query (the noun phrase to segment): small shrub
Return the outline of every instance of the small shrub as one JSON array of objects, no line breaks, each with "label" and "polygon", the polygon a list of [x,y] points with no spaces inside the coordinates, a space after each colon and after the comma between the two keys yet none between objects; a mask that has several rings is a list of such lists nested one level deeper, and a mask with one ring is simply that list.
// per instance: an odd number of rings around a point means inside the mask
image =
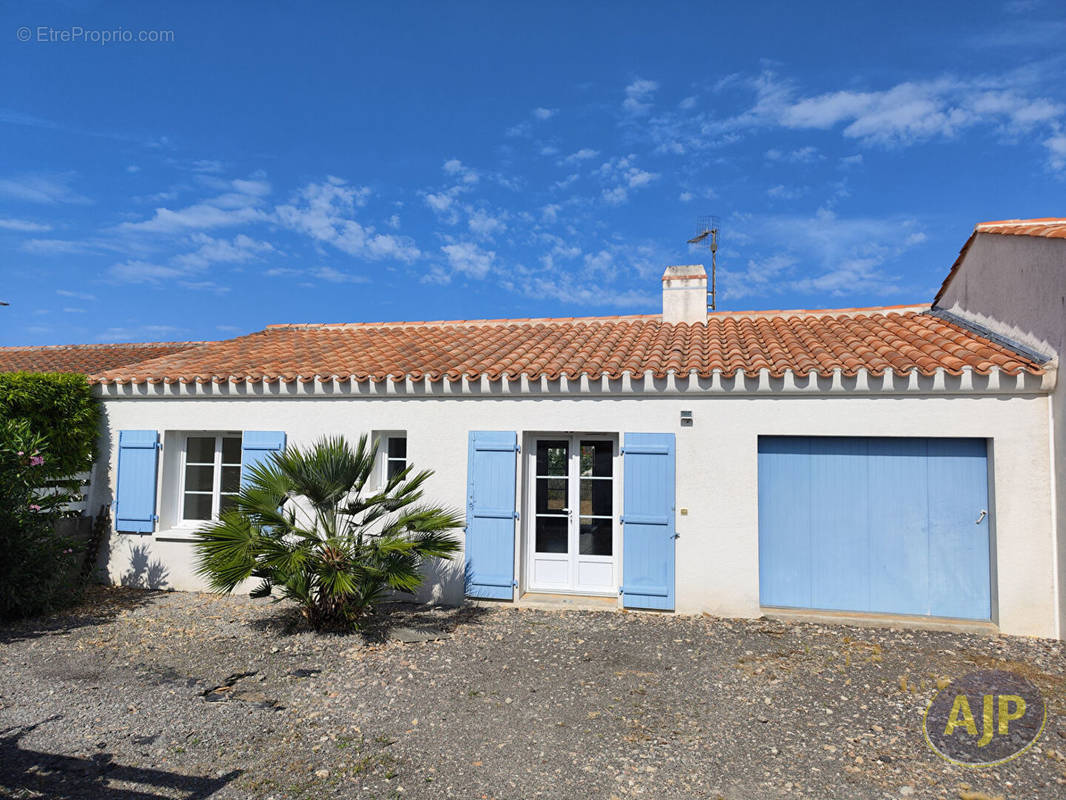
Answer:
[{"label": "small shrub", "polygon": [[276,589],[279,597],[295,600],[314,629],[355,628],[378,600],[390,590],[414,592],[422,582],[421,566],[430,559],[449,559],[460,543],[448,532],[463,526],[459,513],[421,502],[423,485],[433,472],[426,470],[411,477],[411,465],[374,492],[368,488],[378,448],[368,446],[365,434],[353,449],[343,437],[321,439],[306,450],[291,447],[251,470],[233,508],[197,534],[198,570],[216,591],[229,592],[249,578],[260,579],[252,597],[266,597]]}]

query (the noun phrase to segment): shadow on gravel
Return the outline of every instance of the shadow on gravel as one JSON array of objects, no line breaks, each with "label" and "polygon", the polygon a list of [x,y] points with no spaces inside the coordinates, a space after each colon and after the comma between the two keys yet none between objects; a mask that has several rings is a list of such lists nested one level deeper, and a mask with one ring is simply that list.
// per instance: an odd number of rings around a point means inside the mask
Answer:
[{"label": "shadow on gravel", "polygon": [[156,800],[179,797],[183,800],[200,800],[208,798],[239,776],[242,771],[236,770],[216,778],[184,775],[161,770],[115,764],[110,753],[99,753],[88,759],[31,750],[19,746],[19,740],[42,724],[59,720],[62,716],[56,715],[36,724],[0,732],[0,791],[9,796],[19,796],[28,792],[29,796],[47,798],[91,798],[95,800]]},{"label": "shadow on gravel", "polygon": [[[361,629],[356,631],[324,631],[319,635],[330,636],[359,636],[368,644],[381,643],[393,637],[394,631],[415,632],[422,635],[420,640],[427,641],[438,638],[446,638],[459,627],[478,623],[491,610],[476,606],[451,607],[445,606],[430,606],[408,602],[394,602],[381,605],[364,623]],[[311,633],[312,629],[296,607],[289,604],[279,605],[274,613],[249,621],[249,627],[272,635],[289,636]]]},{"label": "shadow on gravel", "polygon": [[87,588],[81,602],[69,608],[43,616],[0,624],[0,645],[48,635],[62,635],[80,628],[108,624],[122,612],[142,607],[164,592],[136,588],[93,585]]}]

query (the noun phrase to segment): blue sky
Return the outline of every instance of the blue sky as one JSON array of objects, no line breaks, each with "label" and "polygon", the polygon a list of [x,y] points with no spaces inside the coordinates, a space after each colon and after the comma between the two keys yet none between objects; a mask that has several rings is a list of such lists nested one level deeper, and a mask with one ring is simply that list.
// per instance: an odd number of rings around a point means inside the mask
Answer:
[{"label": "blue sky", "polygon": [[[1060,2],[969,2],[952,3],[498,3],[7,3],[0,15],[0,251],[2,262],[0,344],[224,338],[274,323],[657,313],[662,267],[707,260],[687,245],[698,215],[720,216],[719,309],[852,307],[929,301],[976,221],[1066,214],[1066,6]],[[172,42],[50,41],[73,29],[115,32],[165,31]]]}]

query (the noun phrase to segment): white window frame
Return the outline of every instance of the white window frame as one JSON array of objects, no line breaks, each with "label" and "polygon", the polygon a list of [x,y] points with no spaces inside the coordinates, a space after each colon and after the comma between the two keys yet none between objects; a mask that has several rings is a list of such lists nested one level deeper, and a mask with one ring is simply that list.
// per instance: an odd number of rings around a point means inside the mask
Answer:
[{"label": "white window frame", "polygon": [[[390,459],[388,453],[388,443],[391,438],[401,438],[408,442],[407,432],[402,430],[391,430],[374,432],[374,440],[377,444],[378,448],[374,469],[375,473],[374,484],[378,489],[383,488],[387,483],[388,467],[389,461],[397,461],[401,459]],[[403,460],[405,467],[410,465],[409,452]]]},{"label": "white window frame", "polygon": [[[181,453],[179,473],[177,505],[177,528],[197,529],[218,519],[221,499],[222,455],[222,438],[239,438],[243,444],[243,431],[214,432],[210,431],[189,431],[181,433]],[[184,518],[184,505],[188,444],[189,438],[211,438],[215,438],[212,490],[212,514],[210,520]],[[225,466],[241,466],[240,464],[226,463]],[[197,492],[204,494],[208,492]]]}]

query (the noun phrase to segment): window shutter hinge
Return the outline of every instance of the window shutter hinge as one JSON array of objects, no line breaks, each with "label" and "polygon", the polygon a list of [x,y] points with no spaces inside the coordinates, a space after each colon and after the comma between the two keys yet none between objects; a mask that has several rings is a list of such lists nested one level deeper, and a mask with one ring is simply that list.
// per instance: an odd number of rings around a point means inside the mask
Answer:
[{"label": "window shutter hinge", "polygon": [[519,444],[516,444],[514,447],[515,452],[521,453],[521,448]]},{"label": "window shutter hinge", "polygon": [[158,522],[159,518],[157,514],[153,514],[152,522]]},{"label": "window shutter hinge", "polygon": [[514,518],[515,520],[519,520],[520,519],[520,515],[519,512],[515,511],[514,514]]},{"label": "window shutter hinge", "polygon": [[518,589],[518,584],[516,580],[515,579],[512,583],[512,588]]},{"label": "window shutter hinge", "polygon": [[624,590],[623,587],[619,587],[618,592],[619,596],[621,596],[624,594]]},{"label": "window shutter hinge", "polygon": [[155,449],[160,450],[161,450],[162,446],[162,443],[158,441],[155,444]]}]

